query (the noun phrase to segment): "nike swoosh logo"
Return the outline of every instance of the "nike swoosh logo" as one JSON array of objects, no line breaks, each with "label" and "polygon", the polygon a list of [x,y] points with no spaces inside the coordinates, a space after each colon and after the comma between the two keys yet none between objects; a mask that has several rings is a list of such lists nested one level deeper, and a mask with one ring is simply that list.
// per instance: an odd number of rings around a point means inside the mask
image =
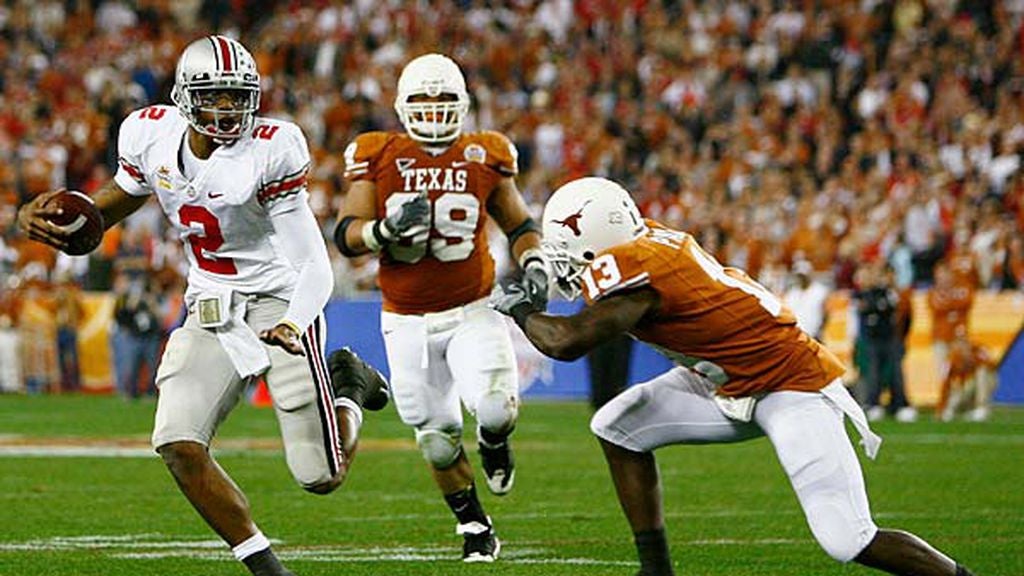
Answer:
[{"label": "nike swoosh logo", "polygon": [[468,161],[453,161],[451,164],[452,168],[460,168],[471,163]]},{"label": "nike swoosh logo", "polygon": [[57,227],[66,234],[73,234],[85,226],[88,221],[87,217],[85,215],[79,214],[77,218],[72,222],[66,225]]},{"label": "nike swoosh logo", "polygon": [[208,194],[209,199],[213,199],[221,197],[225,194],[221,193],[212,193],[212,192]]}]

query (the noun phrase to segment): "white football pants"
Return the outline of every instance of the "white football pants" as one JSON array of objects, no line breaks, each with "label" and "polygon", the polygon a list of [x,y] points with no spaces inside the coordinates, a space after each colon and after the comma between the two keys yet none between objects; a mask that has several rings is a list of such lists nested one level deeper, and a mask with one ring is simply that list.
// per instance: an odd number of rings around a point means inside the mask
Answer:
[{"label": "white football pants", "polygon": [[501,315],[486,305],[486,298],[447,311],[420,315],[405,315],[382,312],[381,325],[390,371],[390,382],[395,406],[403,422],[419,430],[461,431],[463,422],[460,400],[482,428],[492,431],[501,431],[513,426],[519,413],[518,374],[508,327]]},{"label": "white football pants", "polygon": [[[339,471],[342,457],[330,378],[325,359],[323,346],[326,336],[326,325],[321,314],[301,337],[307,356],[295,356],[276,346],[266,346],[271,365],[264,375],[272,398],[285,450],[286,461],[295,480],[304,487],[310,488],[330,481]],[[199,326],[195,314],[190,313],[184,325],[172,333],[159,365],[156,381],[159,392],[152,443],[155,448],[177,441],[192,441],[208,446],[218,427],[240,400],[249,380],[239,376],[231,360],[214,332]],[[245,322],[256,332],[272,327],[285,313],[288,302],[270,297],[249,298]]]},{"label": "white football pants", "polygon": [[631,451],[648,452],[670,444],[732,443],[767,435],[799,499],[812,533],[825,551],[836,560],[847,562],[856,557],[874,538],[877,528],[871,517],[862,471],[844,425],[844,412],[822,393],[783,391],[768,394],[757,402],[751,422],[740,422],[726,417],[713,400],[714,384],[685,368],[675,368],[651,380],[626,390],[600,409],[591,420],[591,430],[600,438]]}]

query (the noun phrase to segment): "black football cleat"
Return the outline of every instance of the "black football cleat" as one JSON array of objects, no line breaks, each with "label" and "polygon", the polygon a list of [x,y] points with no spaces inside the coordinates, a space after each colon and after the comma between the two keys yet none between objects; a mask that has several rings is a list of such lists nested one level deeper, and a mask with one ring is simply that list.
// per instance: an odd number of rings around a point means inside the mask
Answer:
[{"label": "black football cleat", "polygon": [[466,563],[493,563],[497,558],[501,549],[501,545],[492,526],[485,525],[479,522],[470,522],[465,524],[458,524],[456,532],[464,537],[462,561]]},{"label": "black football cleat", "polygon": [[374,368],[361,359],[349,347],[344,347],[331,353],[327,361],[335,397],[346,397],[353,400],[366,410],[375,411],[381,410],[387,405],[390,392],[388,381]]},{"label": "black football cleat", "polygon": [[512,489],[515,478],[515,462],[513,453],[508,438],[497,446],[488,444],[482,440],[477,443],[488,489],[495,495],[502,496],[508,494]]}]

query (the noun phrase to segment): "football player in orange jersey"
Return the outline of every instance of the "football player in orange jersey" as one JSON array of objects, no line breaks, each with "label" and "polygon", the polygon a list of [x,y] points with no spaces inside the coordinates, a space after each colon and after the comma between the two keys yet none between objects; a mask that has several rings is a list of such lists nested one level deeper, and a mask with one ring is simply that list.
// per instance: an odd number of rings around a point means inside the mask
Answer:
[{"label": "football player in orange jersey", "polygon": [[405,128],[405,133],[370,132],[359,135],[345,150],[347,194],[335,232],[335,243],[344,256],[380,253],[379,283],[383,294],[382,330],[389,362],[394,403],[404,423],[414,428],[417,444],[431,468],[434,479],[457,520],[457,533],[464,536],[463,561],[493,562],[501,547],[476,492],[473,473],[462,446],[463,419],[460,401],[476,419],[478,443],[488,488],[497,495],[508,493],[514,482],[514,462],[508,440],[517,420],[519,403],[517,369],[505,318],[485,305],[495,281],[495,265],[488,248],[485,225],[488,215],[507,236],[513,253],[524,272],[524,284],[536,299],[547,301],[547,270],[540,248],[540,235],[515,184],[517,152],[507,137],[495,132],[463,133],[462,126],[470,104],[463,75],[455,62],[440,54],[427,54],[408,62],[399,79],[395,108]]},{"label": "football player in orange jersey", "polygon": [[665,445],[737,442],[764,435],[770,439],[796,493],[814,537],[829,555],[842,562],[853,561],[894,574],[921,576],[965,576],[970,572],[914,535],[900,531],[878,529],[872,519],[859,463],[844,427],[844,417],[849,417],[862,437],[867,454],[874,458],[881,440],[869,429],[865,415],[838,378],[845,370],[833,354],[798,328],[794,317],[778,298],[738,270],[722,266],[687,234],[642,219],[627,190],[603,178],[584,178],[564,185],[548,200],[543,217],[544,248],[557,290],[572,299],[583,292],[589,306],[574,316],[554,316],[543,313],[545,303],[533,300],[525,286],[514,284],[492,295],[491,306],[513,317],[539,351],[561,360],[574,360],[602,341],[624,332],[655,346],[679,366],[620,394],[595,414],[590,425],[604,451],[620,503],[632,529],[641,565],[640,576],[665,576],[674,574],[665,536],[659,477],[653,451]]}]

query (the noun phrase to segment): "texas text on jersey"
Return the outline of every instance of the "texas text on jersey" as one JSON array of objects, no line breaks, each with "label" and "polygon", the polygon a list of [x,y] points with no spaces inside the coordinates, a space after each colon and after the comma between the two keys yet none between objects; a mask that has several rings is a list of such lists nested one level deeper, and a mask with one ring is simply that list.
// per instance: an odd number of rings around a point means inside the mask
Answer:
[{"label": "texas text on jersey", "polygon": [[[119,165],[115,182],[130,195],[139,196],[155,193],[169,219],[188,248],[186,252],[190,262],[187,297],[200,291],[229,289],[244,293],[258,293],[290,299],[298,274],[278,252],[275,231],[268,217],[291,210],[299,203],[307,203],[305,187],[310,160],[306,141],[297,125],[287,122],[257,117],[253,130],[233,144],[218,147],[207,161],[197,161],[191,154],[186,139],[189,123],[174,107],[158,105],[132,112],[122,123],[119,138]],[[189,162],[198,167],[194,173],[186,166]]]},{"label": "texas text on jersey", "polygon": [[448,149],[435,156],[406,134],[373,132],[360,135],[347,147],[345,176],[349,181],[372,180],[377,192],[376,217],[381,218],[425,190],[433,207],[430,231],[392,245],[382,254],[379,278],[385,311],[403,314],[420,314],[444,310],[480,299],[489,294],[494,282],[494,262],[489,252],[485,228],[487,202],[500,179],[517,174],[517,153],[511,142],[498,132],[463,133]]},{"label": "texas text on jersey", "polygon": [[844,373],[844,367],[833,354],[799,329],[793,315],[778,298],[737,269],[724,267],[702,249],[690,235],[647,220],[648,233],[631,242],[613,247],[597,255],[582,276],[585,298],[590,302],[620,291],[643,286],[653,288],[660,297],[657,313],[642,321],[631,334],[655,346],[669,358],[701,374],[718,386],[719,393],[726,396],[743,396],[778,390],[817,391]]}]

